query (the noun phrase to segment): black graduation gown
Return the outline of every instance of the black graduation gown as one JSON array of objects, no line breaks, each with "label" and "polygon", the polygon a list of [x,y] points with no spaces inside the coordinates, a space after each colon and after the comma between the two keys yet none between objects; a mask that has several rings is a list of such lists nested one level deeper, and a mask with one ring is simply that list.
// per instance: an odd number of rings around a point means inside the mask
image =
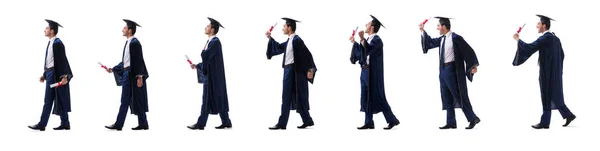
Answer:
[{"label": "black graduation gown", "polygon": [[61,40],[57,37],[52,44],[54,60],[54,81],[57,82],[61,81],[63,76],[66,76],[69,82],[65,85],[56,88],[56,92],[55,104],[53,108],[52,114],[60,115],[60,113],[67,112],[71,112],[70,88],[70,83],[73,76],[68,60],[66,56],[65,47]]},{"label": "black graduation gown", "polygon": [[201,56],[204,63],[198,63],[196,67],[198,71],[199,82],[201,82],[205,85],[203,92],[205,96],[203,98],[202,108],[203,114],[216,114],[229,111],[228,101],[228,97],[226,85],[226,81],[223,57],[222,48],[219,39],[215,36],[208,44],[206,49],[202,51]]},{"label": "black graduation gown", "polygon": [[[455,67],[457,80],[460,93],[460,100],[454,100],[454,108],[462,108],[463,103],[470,103],[468,95],[466,80],[472,81],[473,79],[472,69],[476,66],[480,66],[479,65],[478,59],[474,51],[470,45],[465,41],[463,37],[455,33],[452,33],[452,40],[453,44],[455,61],[453,62]],[[423,32],[422,40],[421,40],[423,52],[425,55],[429,49],[436,48],[441,45],[442,37],[435,38],[431,38],[426,32]],[[449,109],[453,107],[443,106],[443,110]],[[440,70],[442,69],[442,65],[440,62]]]},{"label": "black graduation gown", "polygon": [[[364,112],[369,111],[373,114],[381,112],[385,110],[391,110],[385,95],[384,76],[383,46],[383,43],[380,37],[375,35],[368,46],[362,46],[355,42],[352,49],[352,53],[350,59],[351,63],[355,64],[358,61],[361,66],[366,64],[368,62],[369,67],[360,72],[368,72],[366,76],[361,76],[361,78],[366,78],[368,82],[367,99],[361,99],[361,107],[360,111]],[[366,39],[362,43],[367,44]],[[367,55],[370,56],[368,61],[367,59]]]},{"label": "black graduation gown", "polygon": [[554,33],[546,32],[535,41],[528,44],[521,40],[518,40],[517,51],[513,60],[513,65],[518,66],[522,64],[532,55],[539,50],[539,54],[538,65],[540,66],[539,73],[539,80],[542,102],[544,110],[553,110],[565,106],[564,100],[562,75],[563,71],[563,61],[565,56],[560,39],[554,34]]},{"label": "black graduation gown", "polygon": [[[141,44],[137,38],[133,38],[129,44],[130,62],[130,72],[129,77],[123,77],[123,61],[114,67],[112,69],[115,74],[115,80],[119,80],[121,78],[127,78],[132,82],[130,82],[132,90],[132,99],[130,107],[131,109],[131,114],[139,115],[140,113],[144,113],[149,111],[148,106],[147,87],[147,83],[146,81],[149,76],[147,70],[144,59]],[[143,87],[137,87],[137,76],[140,75],[143,77]],[[120,81],[117,81],[117,85],[120,86]]]},{"label": "black graduation gown", "polygon": [[[307,90],[299,89],[299,84],[308,84],[307,82],[313,83],[316,76],[317,68],[315,64],[311,53],[304,43],[302,39],[298,36],[294,36],[292,42],[294,57],[294,64],[293,68],[296,73],[304,73],[301,75],[307,75],[309,69],[313,69],[313,79],[308,79],[307,76],[296,77],[296,84],[295,84],[297,92],[296,95],[301,95],[305,96],[306,100],[299,100],[297,96],[292,98],[292,110],[310,110],[308,98],[308,86],[306,86]],[[289,40],[283,43],[279,43],[272,38],[270,38],[268,44],[266,55],[269,60],[274,56],[286,53],[287,44]],[[283,68],[283,61],[282,66]],[[282,59],[285,60],[285,58]]]}]

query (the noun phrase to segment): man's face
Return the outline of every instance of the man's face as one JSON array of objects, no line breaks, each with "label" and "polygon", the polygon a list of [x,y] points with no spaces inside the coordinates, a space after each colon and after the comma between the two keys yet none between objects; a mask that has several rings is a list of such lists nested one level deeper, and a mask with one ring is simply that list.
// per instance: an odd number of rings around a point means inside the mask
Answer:
[{"label": "man's face", "polygon": [[131,32],[130,28],[129,30],[127,26],[124,26],[122,32],[123,32],[123,36],[127,36],[130,35]]},{"label": "man's face", "polygon": [[543,25],[541,21],[538,21],[536,28],[538,29],[538,33],[542,33],[545,29],[545,25]]},{"label": "man's face", "polygon": [[282,29],[284,34],[289,35],[291,28],[291,27],[286,24],[284,24],[283,29]]},{"label": "man's face", "polygon": [[441,24],[439,22],[437,25],[437,30],[438,30],[440,35],[444,34],[443,33],[443,28]]},{"label": "man's face", "polygon": [[210,24],[208,24],[205,28],[205,33],[206,35],[210,35],[212,32],[211,31],[212,29]]},{"label": "man's face", "polygon": [[372,29],[372,22],[371,21],[369,22],[364,26],[366,27],[365,31],[366,33],[370,33]]},{"label": "man's face", "polygon": [[46,37],[50,37],[52,35],[53,31],[49,26],[47,26],[44,31]]}]

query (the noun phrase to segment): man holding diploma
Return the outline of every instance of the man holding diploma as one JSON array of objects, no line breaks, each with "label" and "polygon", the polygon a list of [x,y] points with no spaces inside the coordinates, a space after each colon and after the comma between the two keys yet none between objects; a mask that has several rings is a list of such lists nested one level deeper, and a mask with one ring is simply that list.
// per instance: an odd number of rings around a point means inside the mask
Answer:
[{"label": "man holding diploma", "polygon": [[309,113],[309,95],[308,82],[313,83],[315,73],[317,69],[313,59],[312,55],[300,37],[296,35],[296,22],[299,21],[289,18],[281,18],[287,22],[283,26],[283,33],[289,36],[286,42],[280,43],[274,40],[271,36],[271,32],[267,31],[265,35],[269,40],[266,54],[268,59],[270,59],[274,56],[283,54],[282,68],[284,69],[282,100],[281,113],[277,125],[268,128],[272,130],[286,129],[289,117],[290,110],[296,110],[301,116],[303,123],[301,126],[297,126],[300,130],[315,125]]},{"label": "man holding diploma", "polygon": [[514,58],[513,63],[514,66],[518,66],[524,63],[535,52],[539,51],[538,63],[540,67],[539,74],[539,81],[540,85],[543,110],[540,123],[530,126],[535,129],[548,129],[551,118],[551,111],[557,109],[566,121],[563,127],[568,126],[576,117],[569,109],[564,102],[562,79],[563,67],[564,53],[560,39],[552,32],[549,31],[552,19],[543,15],[536,15],[541,18],[537,25],[538,33],[542,34],[537,40],[531,43],[526,43],[519,38],[519,34],[515,33],[513,37],[517,42],[517,51]]},{"label": "man holding diploma", "polygon": [[422,41],[421,39],[423,53],[427,53],[429,49],[435,48],[439,47],[439,73],[440,71],[439,77],[442,102],[442,109],[447,111],[447,116],[446,125],[438,128],[443,129],[456,129],[455,108],[461,108],[469,122],[469,126],[465,129],[472,129],[481,121],[474,112],[469,99],[467,90],[466,77],[472,82],[473,75],[477,72],[477,68],[479,64],[477,57],[474,51],[470,46],[463,38],[463,37],[451,31],[450,18],[442,17],[434,17],[440,19],[437,28],[442,36],[437,38],[432,38],[424,31],[422,22],[419,26],[420,31],[422,32]]},{"label": "man holding diploma", "polygon": [[218,32],[220,27],[224,28],[218,21],[209,17],[210,23],[205,28],[205,34],[209,36],[206,44],[202,51],[201,55],[203,62],[196,65],[192,64],[190,65],[192,69],[196,69],[202,71],[197,74],[202,74],[206,78],[204,81],[198,80],[203,83],[203,91],[201,113],[196,123],[187,127],[194,130],[204,130],[209,114],[219,114],[221,119],[222,124],[214,128],[219,129],[231,128],[232,124],[228,114],[229,108],[224,65],[222,49],[220,41],[216,35]]},{"label": "man holding diploma", "polygon": [[135,22],[130,20],[124,19],[126,23],[122,31],[123,32],[123,36],[127,38],[123,51],[122,62],[112,68],[107,69],[108,73],[115,72],[115,78],[119,80],[118,76],[120,76],[121,81],[117,81],[117,85],[121,84],[122,88],[121,103],[115,124],[113,124],[105,127],[112,130],[122,130],[128,110],[128,108],[131,108],[131,114],[134,114],[138,116],[138,126],[131,129],[134,130],[148,130],[149,128],[146,116],[146,112],[148,112],[148,104],[146,80],[149,76],[146,67],[142,51],[142,47],[140,41],[134,36],[136,32],[136,27],[140,26]]},{"label": "man holding diploma", "polygon": [[358,61],[361,68],[361,75],[360,79],[361,87],[360,111],[365,112],[365,118],[364,125],[358,128],[359,130],[366,129],[374,129],[373,115],[382,112],[388,124],[389,125],[383,129],[387,130],[391,129],[401,123],[400,122],[393,113],[385,95],[384,80],[383,42],[377,34],[381,27],[385,28],[377,18],[371,15],[372,20],[366,24],[366,32],[370,35],[366,40],[364,36],[365,31],[360,31],[358,34],[360,38],[360,43],[355,42],[354,36],[350,36],[350,41],[353,45],[350,60],[353,65]]},{"label": "man holding diploma", "polygon": [[[63,27],[58,23],[51,20],[45,20],[49,23],[45,30],[45,36],[50,39],[47,45],[45,58],[44,71],[43,75],[39,79],[40,82],[46,82],[44,102],[42,113],[40,120],[37,125],[28,126],[30,129],[44,131],[49,119],[50,113],[55,114],[60,116],[61,122],[60,126],[53,129],[56,130],[70,130],[70,124],[67,113],[71,111],[69,82],[73,76],[66,54],[64,45],[60,39],[56,37],[58,31],[58,27]],[[58,82],[60,86],[55,87],[51,87],[51,85]],[[54,109],[52,107],[54,103]]]}]

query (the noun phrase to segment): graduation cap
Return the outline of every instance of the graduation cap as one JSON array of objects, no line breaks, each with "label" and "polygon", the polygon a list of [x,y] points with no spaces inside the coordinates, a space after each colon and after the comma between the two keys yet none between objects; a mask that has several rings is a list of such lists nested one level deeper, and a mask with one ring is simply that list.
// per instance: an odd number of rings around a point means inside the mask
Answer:
[{"label": "graduation cap", "polygon": [[551,21],[555,21],[555,20],[546,16],[538,14],[535,15],[541,18],[540,19],[541,23],[546,25],[548,30],[549,28],[550,30]]},{"label": "graduation cap", "polygon": [[135,26],[142,27],[140,25],[133,21],[128,19],[123,19],[123,21],[125,21],[128,27],[132,27],[135,28]]},{"label": "graduation cap", "polygon": [[384,24],[383,26],[382,24],[375,16],[371,15],[370,15],[372,19],[372,26],[376,26],[376,28],[380,28],[378,27],[380,26],[385,28]]},{"label": "graduation cap", "polygon": [[51,28],[52,28],[62,27],[63,26],[58,23],[52,20],[46,19],[45,19],[48,23]]},{"label": "graduation cap", "polygon": [[127,25],[128,28],[132,30],[132,34],[135,34],[136,32],[136,25],[137,27],[141,27],[140,25],[133,21],[128,19],[123,19],[123,21],[125,21]]},{"label": "graduation cap", "polygon": [[58,27],[59,27],[63,28],[61,27],[63,26],[58,23],[52,20],[46,19],[44,20],[48,22],[48,26],[53,30],[54,30],[55,34],[59,33],[58,32]]},{"label": "graduation cap", "polygon": [[218,33],[219,29],[219,27],[224,28],[218,21],[212,18],[208,17],[207,17],[210,21],[211,28],[212,26],[214,30],[214,34]]},{"label": "graduation cap", "polygon": [[218,27],[224,28],[221,23],[216,20],[212,18],[208,17],[207,17],[210,21],[211,26],[219,28]]},{"label": "graduation cap", "polygon": [[289,25],[292,29],[292,31],[295,31],[296,29],[296,22],[300,22],[300,21],[293,19],[285,17],[282,17],[284,18],[280,18],[286,21],[286,25]]},{"label": "graduation cap", "polygon": [[296,22],[300,22],[300,21],[293,19],[285,17],[282,17],[284,18],[280,18],[286,21],[286,24],[293,23],[295,24]]},{"label": "graduation cap", "polygon": [[451,26],[450,22],[450,19],[454,19],[452,18],[445,17],[439,16],[435,16],[437,17],[433,17],[439,19],[440,26],[441,25],[446,26],[449,30]]}]

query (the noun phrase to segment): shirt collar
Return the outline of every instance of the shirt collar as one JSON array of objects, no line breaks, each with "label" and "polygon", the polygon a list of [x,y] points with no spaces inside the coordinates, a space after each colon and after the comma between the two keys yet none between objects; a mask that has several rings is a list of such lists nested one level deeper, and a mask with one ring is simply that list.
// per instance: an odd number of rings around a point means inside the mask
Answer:
[{"label": "shirt collar", "polygon": [[294,34],[289,35],[289,38],[294,38],[296,35],[296,33],[292,33]]},{"label": "shirt collar", "polygon": [[454,33],[452,31],[448,31],[444,36],[449,37]]},{"label": "shirt collar", "polygon": [[129,42],[136,37],[132,36],[128,38],[127,41]]},{"label": "shirt collar", "polygon": [[551,33],[551,31],[549,30],[547,30],[542,33],[542,34]]},{"label": "shirt collar", "polygon": [[217,37],[215,36],[217,35],[213,35],[211,36],[207,39],[211,40]]},{"label": "shirt collar", "polygon": [[55,35],[54,37],[50,38],[50,42],[54,42],[57,38]]}]

